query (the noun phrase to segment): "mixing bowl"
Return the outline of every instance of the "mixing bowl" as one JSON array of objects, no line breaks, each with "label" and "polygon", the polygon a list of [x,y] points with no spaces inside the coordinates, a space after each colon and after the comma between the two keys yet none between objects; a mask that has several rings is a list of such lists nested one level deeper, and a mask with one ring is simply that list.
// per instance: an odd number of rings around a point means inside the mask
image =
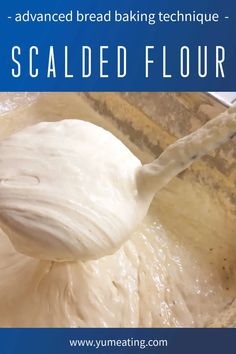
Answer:
[{"label": "mixing bowl", "polygon": [[[235,272],[236,256],[236,152],[235,138],[219,149],[198,161],[172,181],[156,196],[151,206],[147,217],[117,256],[116,260],[110,256],[100,260],[78,265],[78,270],[72,265],[67,265],[63,272],[73,272],[73,282],[78,276],[78,283],[82,284],[90,301],[88,306],[86,297],[74,292],[73,287],[67,278],[66,288],[75,303],[81,304],[80,308],[75,304],[70,313],[70,319],[57,321],[52,308],[50,312],[50,319],[36,315],[41,311],[36,292],[26,300],[27,292],[17,294],[11,285],[17,278],[12,270],[7,280],[12,303],[17,304],[9,309],[12,313],[5,323],[0,317],[0,326],[85,326],[112,327],[117,326],[166,327],[185,326],[200,327],[204,326],[233,327],[236,323],[236,276]],[[84,119],[103,127],[110,131],[126,144],[135,155],[144,163],[150,162],[162,152],[166,147],[177,139],[192,132],[225,109],[223,105],[204,93],[15,93],[1,93],[0,98],[0,140],[23,128],[41,121],[51,121],[60,120],[66,117]],[[0,262],[0,314],[9,305],[3,297],[6,292],[5,265]],[[50,279],[45,275],[44,284],[49,289],[54,282],[64,289],[65,285],[58,278],[62,265],[55,265]],[[21,324],[22,312],[18,307],[25,308],[30,305],[33,310],[29,319]],[[20,272],[26,271],[26,278],[35,276],[22,266]],[[1,243],[7,242],[5,235],[0,233],[0,253]],[[51,270],[52,265],[45,264],[45,274]],[[102,286],[109,276],[109,289]],[[9,259],[15,257],[9,250]],[[94,304],[100,301],[100,309]],[[103,304],[110,300],[108,308]],[[64,297],[55,301],[64,302]]]}]

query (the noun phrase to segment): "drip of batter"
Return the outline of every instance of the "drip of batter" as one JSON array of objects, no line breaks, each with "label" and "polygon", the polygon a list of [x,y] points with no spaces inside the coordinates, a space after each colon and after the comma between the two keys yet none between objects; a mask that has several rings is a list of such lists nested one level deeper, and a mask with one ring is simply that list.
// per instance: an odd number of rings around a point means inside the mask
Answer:
[{"label": "drip of batter", "polygon": [[209,122],[197,131],[173,144],[153,163],[142,166],[140,161],[116,138],[110,133],[90,123],[78,120],[66,120],[54,123],[41,123],[18,132],[0,143],[0,219],[4,230],[18,252],[43,260],[67,261],[96,259],[115,252],[128,238],[145,216],[155,193],[166,185],[172,178],[185,169],[195,160],[214,149],[235,135],[236,131],[236,108],[229,110]]}]

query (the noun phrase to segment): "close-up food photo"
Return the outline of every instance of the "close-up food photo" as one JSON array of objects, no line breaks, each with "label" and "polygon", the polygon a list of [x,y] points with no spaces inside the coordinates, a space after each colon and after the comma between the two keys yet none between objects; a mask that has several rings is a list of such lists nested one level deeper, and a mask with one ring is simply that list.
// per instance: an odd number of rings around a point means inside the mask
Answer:
[{"label": "close-up food photo", "polygon": [[0,98],[0,254],[0,327],[233,327],[236,323],[236,288],[234,264],[236,260],[235,220],[236,206],[235,179],[236,151],[235,147],[236,125],[236,109],[233,105],[220,102],[215,96],[203,93],[1,93]]}]

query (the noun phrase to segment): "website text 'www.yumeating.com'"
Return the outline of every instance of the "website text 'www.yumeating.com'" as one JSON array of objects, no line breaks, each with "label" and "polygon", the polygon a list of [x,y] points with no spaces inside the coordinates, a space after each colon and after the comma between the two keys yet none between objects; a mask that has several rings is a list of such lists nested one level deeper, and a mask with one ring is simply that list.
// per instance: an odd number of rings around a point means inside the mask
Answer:
[{"label": "website text 'www.yumeating.com'", "polygon": [[167,339],[141,339],[127,338],[125,339],[69,339],[69,346],[72,347],[76,348],[77,347],[78,349],[82,347],[93,347],[97,349],[104,347],[136,347],[142,349],[144,349],[152,347],[167,347],[168,343]]}]

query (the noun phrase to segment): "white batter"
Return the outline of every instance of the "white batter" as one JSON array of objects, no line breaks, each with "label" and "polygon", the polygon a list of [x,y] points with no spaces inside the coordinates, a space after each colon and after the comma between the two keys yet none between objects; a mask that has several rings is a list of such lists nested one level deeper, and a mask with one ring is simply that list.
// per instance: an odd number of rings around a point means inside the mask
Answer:
[{"label": "white batter", "polygon": [[[202,191],[175,181],[179,185],[161,192],[158,203],[154,202],[152,208],[144,222],[128,242],[111,256],[84,263],[80,262],[57,263],[49,261],[40,261],[21,255],[14,250],[5,235],[1,234],[0,261],[0,326],[181,326],[201,326],[227,302],[231,299],[235,290],[231,265],[235,260],[232,244],[227,242],[222,250],[222,234],[233,235],[234,231],[229,218],[226,224],[221,221],[225,219],[224,213],[220,207],[211,203]],[[75,211],[71,206],[74,199],[74,189],[67,192],[64,188],[67,183],[75,182],[72,177],[56,169],[55,160],[59,154],[41,150],[39,175],[30,173],[29,167],[34,165],[33,149],[37,147],[37,139],[28,139],[31,127],[21,141],[27,148],[17,156],[8,154],[11,164],[1,153],[1,162],[5,172],[20,171],[14,179],[11,173],[2,177],[1,191],[2,195],[1,210],[6,230],[15,233],[10,235],[16,247],[25,252],[35,252],[36,257],[44,258],[45,253],[51,258],[51,250],[58,252],[58,258],[66,258],[66,251],[70,256],[76,241],[77,225],[72,224],[69,235],[76,235],[70,239],[64,238],[66,228],[59,223],[71,225]],[[111,172],[107,183],[117,181],[118,191],[134,200],[137,193],[136,185],[128,172],[131,165],[133,169],[141,165],[139,160],[117,142],[114,147],[119,146],[117,156],[128,162],[125,169],[121,172],[127,183],[121,188],[121,180],[106,165],[104,170]],[[43,216],[50,236],[57,220],[58,225],[50,241],[41,240],[36,233],[33,238],[26,233],[27,225],[31,225],[34,231],[40,229],[39,217]],[[54,213],[49,212],[46,204],[49,189],[56,201],[53,205]],[[30,199],[36,207],[28,217],[22,212]],[[43,165],[46,164],[50,155],[50,171],[55,172],[45,178]],[[99,245],[92,240],[89,246],[99,251]],[[97,171],[96,176],[100,182],[104,180],[104,176]],[[68,209],[72,219],[65,216],[63,207]],[[69,149],[70,161],[76,162],[76,155],[71,154]],[[83,252],[90,249],[85,238]],[[71,125],[69,121],[63,123],[63,130]],[[131,211],[127,208],[121,215],[127,216]],[[62,150],[68,154],[66,140]],[[75,171],[74,164],[69,164],[70,171]],[[52,191],[50,180],[56,185]],[[109,233],[104,242],[110,242]],[[20,156],[24,163],[18,164]],[[94,209],[93,200],[91,194],[91,205]],[[104,226],[109,224],[109,220],[105,220]],[[105,142],[98,140],[98,146]],[[42,123],[41,128],[45,129],[46,125]],[[76,169],[76,182],[79,175]],[[49,138],[51,143],[53,148],[53,139]],[[32,242],[25,241],[30,237]],[[11,203],[14,198],[17,203]],[[22,228],[19,233],[19,224]],[[225,270],[221,269],[223,263]]]},{"label": "white batter", "polygon": [[[104,254],[104,249],[109,253],[113,253],[132,232],[139,216],[139,210],[136,206],[137,202],[137,190],[135,176],[136,169],[141,166],[140,161],[116,138],[110,133],[90,123],[79,120],[66,120],[56,123],[44,123],[25,129],[0,143],[0,220],[5,224],[4,228],[18,251],[39,259],[54,260],[82,260],[98,258]],[[145,215],[142,209],[141,219]]]},{"label": "white batter", "polygon": [[125,145],[109,132],[88,122],[69,119],[52,123],[45,122],[25,129],[0,142],[0,219],[4,229],[18,252],[43,260],[69,261],[97,259],[108,254],[113,254],[138,226],[145,216],[155,193],[165,186],[170,180],[194,161],[223,143],[236,134],[236,108],[223,114],[209,122],[203,127],[189,136],[181,139],[165,150],[157,160],[143,167],[140,162]]}]

